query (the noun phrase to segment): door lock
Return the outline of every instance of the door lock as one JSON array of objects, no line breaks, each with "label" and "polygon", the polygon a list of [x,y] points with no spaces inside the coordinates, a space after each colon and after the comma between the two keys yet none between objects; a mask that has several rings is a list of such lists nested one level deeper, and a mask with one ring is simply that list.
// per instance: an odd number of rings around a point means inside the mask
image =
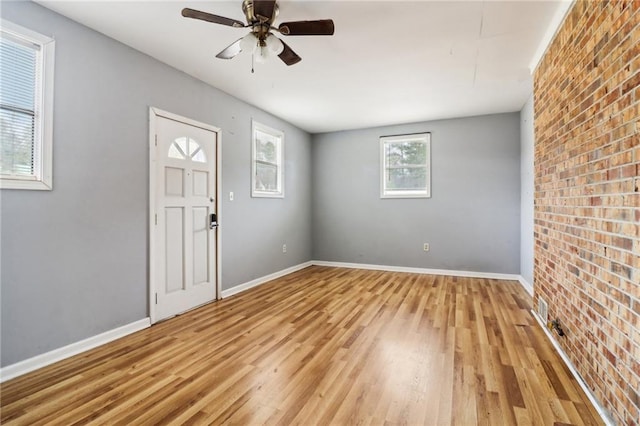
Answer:
[{"label": "door lock", "polygon": [[210,229],[213,229],[217,227],[218,225],[217,219],[217,215],[215,213],[211,213],[210,216],[210,225],[209,223]]}]

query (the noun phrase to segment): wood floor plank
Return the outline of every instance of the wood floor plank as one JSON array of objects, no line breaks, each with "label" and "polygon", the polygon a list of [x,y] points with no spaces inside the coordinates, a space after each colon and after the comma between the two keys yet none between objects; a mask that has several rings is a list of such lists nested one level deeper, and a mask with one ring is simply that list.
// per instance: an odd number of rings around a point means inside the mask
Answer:
[{"label": "wood floor plank", "polygon": [[516,281],[506,281],[313,266],[158,324],[114,342],[2,384],[0,388],[0,421],[3,425],[226,424],[313,425],[317,424],[534,425],[548,424],[601,425],[601,420],[530,314],[531,298]]}]

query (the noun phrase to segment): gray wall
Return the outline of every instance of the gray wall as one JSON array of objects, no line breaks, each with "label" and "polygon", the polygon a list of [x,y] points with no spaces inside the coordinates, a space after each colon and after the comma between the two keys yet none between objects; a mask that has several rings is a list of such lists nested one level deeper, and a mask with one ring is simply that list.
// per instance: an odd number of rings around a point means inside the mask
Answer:
[{"label": "gray wall", "polygon": [[[5,366],[112,329],[148,316],[148,107],[153,106],[222,128],[222,174],[223,204],[221,214],[223,240],[222,285],[225,289],[311,259],[311,177],[310,136],[289,124],[98,33],[30,2],[2,2],[2,17],[56,39],[53,191],[0,190],[1,214],[1,365]],[[252,117],[285,132],[286,199],[250,199],[250,133]],[[235,201],[229,202],[228,191],[235,191]],[[282,243],[288,244],[288,254],[282,254]]]},{"label": "gray wall", "polygon": [[[287,123],[96,32],[30,2],[2,2],[2,17],[56,39],[53,191],[0,190],[1,223],[0,286],[0,365],[6,366],[148,316],[148,106],[153,106],[222,128],[222,288],[226,289],[312,259],[402,266],[510,273],[524,272],[520,257],[520,165],[521,157],[518,113],[512,113],[325,134],[311,136]],[[432,131],[432,199],[379,199],[379,136],[384,135]],[[250,197],[250,140],[251,118],[285,132],[285,199],[254,199]],[[431,243],[431,252],[423,252],[422,243]],[[233,191],[236,199],[230,203],[228,192]],[[289,252],[280,251],[285,242]]]},{"label": "gray wall", "polygon": [[[519,113],[502,114],[314,135],[312,147],[313,169],[313,257],[317,260],[428,268],[516,274],[520,272],[520,166]],[[432,177],[432,197],[428,199],[379,199],[379,136],[431,131]],[[423,242],[430,243],[430,252],[423,252]]]},{"label": "gray wall", "polygon": [[520,233],[521,237],[520,260],[520,272],[522,276],[533,287],[534,247],[534,144],[534,117],[533,96],[532,94],[523,107],[520,113],[521,166],[521,224]]}]

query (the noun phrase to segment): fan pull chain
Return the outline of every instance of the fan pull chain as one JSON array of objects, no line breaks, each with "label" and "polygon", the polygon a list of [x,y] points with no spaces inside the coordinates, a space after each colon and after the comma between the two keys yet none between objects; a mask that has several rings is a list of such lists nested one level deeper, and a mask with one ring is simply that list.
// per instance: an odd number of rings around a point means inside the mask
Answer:
[{"label": "fan pull chain", "polygon": [[252,67],[251,72],[253,75],[254,71],[254,63],[255,53],[252,53],[251,58],[252,56]]}]

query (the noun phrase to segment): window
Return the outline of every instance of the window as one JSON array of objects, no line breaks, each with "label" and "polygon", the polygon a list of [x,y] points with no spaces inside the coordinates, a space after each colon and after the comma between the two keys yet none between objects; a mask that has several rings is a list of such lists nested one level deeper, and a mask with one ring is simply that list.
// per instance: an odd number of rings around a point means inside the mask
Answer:
[{"label": "window", "polygon": [[261,124],[253,120],[252,125],[252,197],[267,197],[284,198],[283,173],[283,153],[284,133]]},{"label": "window", "polygon": [[0,33],[0,188],[52,190],[52,125],[54,40],[6,21],[2,19]]},{"label": "window", "polygon": [[420,134],[380,137],[381,161],[381,198],[430,198],[430,133]]},{"label": "window", "polygon": [[196,141],[190,138],[182,136],[174,140],[169,149],[168,154],[168,158],[183,159],[190,158],[192,161],[200,163],[206,163],[206,156],[204,152]]}]

